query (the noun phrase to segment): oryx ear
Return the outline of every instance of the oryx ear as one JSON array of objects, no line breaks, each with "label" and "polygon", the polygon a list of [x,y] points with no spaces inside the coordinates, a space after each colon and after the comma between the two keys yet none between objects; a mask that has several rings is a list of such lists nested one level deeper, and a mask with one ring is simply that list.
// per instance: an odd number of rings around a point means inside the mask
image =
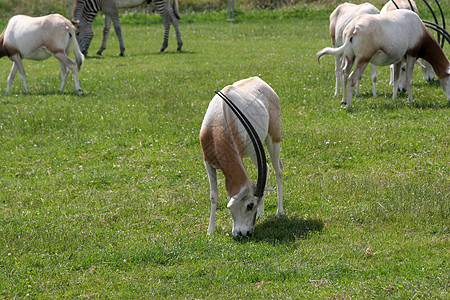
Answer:
[{"label": "oryx ear", "polygon": [[227,205],[227,208],[229,208],[234,205],[241,201],[244,197],[246,193],[245,194],[245,189],[243,189],[237,194],[230,198],[230,199]]},{"label": "oryx ear", "polygon": [[265,189],[265,191],[275,191],[275,190],[266,186]]}]

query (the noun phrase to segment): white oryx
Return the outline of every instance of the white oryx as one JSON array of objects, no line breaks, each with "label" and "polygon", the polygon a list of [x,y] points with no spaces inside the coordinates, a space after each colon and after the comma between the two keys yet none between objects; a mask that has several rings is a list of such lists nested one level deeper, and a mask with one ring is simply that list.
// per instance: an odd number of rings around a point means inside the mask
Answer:
[{"label": "white oryx", "polygon": [[[80,86],[77,73],[84,61],[84,57],[79,48],[75,34],[75,29],[69,20],[58,14],[51,15],[35,18],[23,15],[18,15],[11,18],[0,37],[0,57],[7,56],[13,61],[13,65],[7,81],[7,92],[8,94],[18,69],[22,80],[25,91],[28,94],[25,71],[23,66],[22,59],[39,60],[44,60],[52,56],[59,59],[62,73],[62,81],[60,91],[61,93],[65,85],[68,74],[68,67],[72,71],[76,89],[79,94],[84,94]],[[73,41],[76,63],[68,56]]]},{"label": "white oryx", "polygon": [[[200,139],[204,157],[204,161],[209,178],[210,188],[211,212],[208,233],[214,232],[215,226],[215,218],[218,196],[216,168],[222,170],[225,177],[226,190],[230,199],[227,206],[231,211],[233,219],[232,235],[250,236],[253,232],[257,215],[264,214],[264,196],[267,174],[264,149],[261,144],[262,150],[253,147],[250,136],[236,115],[221,97],[226,97],[231,100],[248,119],[253,126],[260,140],[265,141],[276,176],[278,201],[277,214],[284,214],[282,202],[282,171],[283,167],[280,157],[281,126],[280,121],[280,101],[274,90],[259,77],[253,77],[236,82],[224,88],[211,101],[205,115],[200,132]],[[264,157],[264,161],[258,165],[258,181],[256,185],[249,179],[243,163],[243,157],[250,157],[257,166],[258,154]]]},{"label": "white oryx", "polygon": [[[325,48],[317,53],[318,61],[324,55],[344,55],[345,63],[343,67],[344,79],[344,93],[342,103],[351,107],[352,102],[352,93],[354,85],[358,81],[369,62],[378,66],[394,64],[394,77],[393,100],[397,99],[398,79],[401,62],[406,58],[406,79],[409,103],[413,103],[412,92],[412,76],[415,63],[418,58],[423,58],[431,64],[450,102],[450,63],[439,44],[426,28],[417,14],[409,10],[399,9],[384,14],[376,15],[363,15],[358,17],[347,26],[344,32],[344,45],[338,48]],[[354,63],[356,63],[355,69],[350,73]]]},{"label": "white oryx", "polygon": [[[369,3],[364,3],[359,5],[350,3],[342,3],[332,13],[329,18],[330,23],[329,28],[332,44],[336,48],[342,46],[343,42],[343,33],[346,26],[353,20],[360,15],[365,14],[379,14],[379,11],[376,7]],[[339,95],[339,83],[342,78],[342,69],[341,65],[342,59],[342,55],[337,55],[335,58],[335,75],[336,79],[335,88],[335,96]],[[372,77],[373,95],[376,96],[376,73],[377,69],[375,65],[372,68]],[[356,86],[356,95],[359,96],[359,82]]]},{"label": "white oryx", "polygon": [[[386,13],[386,12],[398,9],[408,9],[413,11],[419,15],[419,12],[416,4],[414,0],[393,0],[396,2],[389,1],[384,5],[380,12],[382,14]],[[432,66],[425,60],[421,59],[421,67],[424,80],[428,81],[432,81],[435,76]],[[398,81],[399,79],[398,87],[399,91],[406,91],[406,74],[405,70],[406,68],[406,64],[404,61],[401,65]],[[393,78],[394,67],[392,64],[390,67],[390,85],[394,85],[394,76]]]}]

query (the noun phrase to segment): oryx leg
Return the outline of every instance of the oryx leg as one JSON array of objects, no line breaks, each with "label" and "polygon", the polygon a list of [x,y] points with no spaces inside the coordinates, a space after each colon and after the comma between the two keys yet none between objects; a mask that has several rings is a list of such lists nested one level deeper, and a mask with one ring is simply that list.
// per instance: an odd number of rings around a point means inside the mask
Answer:
[{"label": "oryx leg", "polygon": [[377,66],[373,64],[372,65],[372,73],[371,75],[372,83],[373,97],[375,97],[377,96],[376,89],[377,73]]},{"label": "oryx leg", "polygon": [[209,224],[208,231],[207,231],[209,234],[214,232],[215,228],[215,218],[217,206],[218,197],[217,178],[217,174],[216,170],[210,163],[205,161],[204,163],[205,165],[209,180],[210,186],[210,197],[211,205],[210,220]]},{"label": "oryx leg", "polygon": [[22,80],[25,92],[25,93],[29,93],[27,86],[26,80],[26,76],[23,64],[19,54],[14,55],[9,58],[13,61],[13,65],[9,76],[7,82],[7,89],[6,93],[10,93],[9,92],[14,79],[18,69]]},{"label": "oryx leg", "polygon": [[355,84],[355,97],[359,97],[359,91],[360,83],[358,79]]},{"label": "oryx leg", "polygon": [[65,86],[67,80],[68,74],[69,73],[68,68],[65,64],[60,61],[60,65],[62,74],[62,81],[59,92],[60,90],[61,94]]},{"label": "oryx leg", "polygon": [[283,194],[282,179],[283,175],[282,174],[283,169],[283,165],[280,158],[280,143],[276,143],[272,141],[272,139],[269,135],[266,139],[266,144],[269,154],[271,162],[275,172],[277,188],[277,195],[278,201],[277,206],[277,215],[281,215],[284,214],[283,203],[283,199],[282,192]]},{"label": "oryx leg", "polygon": [[7,80],[7,87],[6,94],[8,94],[12,85],[14,79],[18,69],[16,64],[17,63],[13,62],[12,68]]},{"label": "oryx leg", "polygon": [[[347,105],[348,99],[347,101],[348,95],[348,78],[352,68],[354,60],[354,57],[349,57],[345,56],[342,62],[343,66],[342,67],[342,78],[343,96],[341,104],[343,105]],[[350,96],[350,104],[352,95],[351,93]],[[351,92],[352,93],[353,92],[353,88]]]},{"label": "oryx leg", "polygon": [[394,83],[394,66],[392,63],[390,66],[390,78],[389,85],[392,85],[393,87]]},{"label": "oryx leg", "polygon": [[394,102],[395,101],[397,97],[397,94],[400,81],[400,73],[402,61],[399,62],[393,65],[393,94],[392,98]]},{"label": "oryx leg", "polygon": [[352,104],[352,98],[353,88],[360,80],[364,71],[368,65],[368,61],[362,61],[358,59],[356,59],[356,65],[353,71],[348,78],[348,92],[347,96],[348,96],[347,101],[347,105],[349,108]]},{"label": "oryx leg", "polygon": [[337,96],[339,93],[339,87],[340,83],[342,80],[342,74],[341,61],[343,57],[342,55],[336,55],[335,58],[335,91],[334,95]]},{"label": "oryx leg", "polygon": [[[57,52],[52,54],[60,61],[61,67],[63,74],[63,83],[62,81],[60,92],[61,92],[65,85],[64,75],[64,71],[62,65],[63,65],[69,68],[72,72],[75,84],[76,89],[79,95],[83,95],[83,92],[80,86],[78,77],[77,72],[78,71],[76,63],[63,52]],[[67,72],[65,76],[67,79]]]},{"label": "oryx leg", "polygon": [[416,60],[414,57],[408,56],[407,55],[406,74],[406,83],[408,95],[408,99],[410,104],[414,103],[413,102],[412,92],[413,74],[414,67]]}]

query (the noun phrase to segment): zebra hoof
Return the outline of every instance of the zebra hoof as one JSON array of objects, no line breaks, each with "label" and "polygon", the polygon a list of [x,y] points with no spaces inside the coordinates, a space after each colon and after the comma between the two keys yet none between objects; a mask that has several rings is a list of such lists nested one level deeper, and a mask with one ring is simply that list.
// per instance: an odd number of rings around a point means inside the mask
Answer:
[{"label": "zebra hoof", "polygon": [[78,89],[80,90],[77,90],[78,95],[82,96],[83,94],[84,96],[84,93],[82,89]]}]

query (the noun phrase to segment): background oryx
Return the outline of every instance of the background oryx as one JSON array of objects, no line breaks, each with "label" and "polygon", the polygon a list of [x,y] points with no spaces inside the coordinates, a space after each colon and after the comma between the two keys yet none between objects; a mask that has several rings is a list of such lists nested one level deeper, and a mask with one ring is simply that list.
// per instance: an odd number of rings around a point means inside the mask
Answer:
[{"label": "background oryx", "polygon": [[[22,80],[25,91],[28,94],[25,71],[23,66],[22,59],[39,60],[44,60],[52,56],[59,59],[62,73],[62,80],[60,92],[62,92],[67,80],[68,73],[68,68],[72,70],[76,88],[78,94],[83,94],[82,90],[80,86],[77,73],[84,61],[84,57],[80,50],[75,37],[75,29],[69,20],[58,14],[51,15],[35,18],[23,15],[18,15],[11,18],[0,37],[0,57],[7,56],[13,61],[13,65],[10,74],[8,78],[7,93],[9,92],[18,69]],[[76,63],[67,56],[73,43],[74,45],[74,51]]]},{"label": "background oryx", "polygon": [[[416,4],[414,0],[395,0],[393,1],[388,1],[383,7],[380,12],[382,14],[386,13],[386,12],[398,9],[407,9],[412,11],[419,15],[419,12]],[[423,75],[424,80],[428,81],[432,81],[435,76],[432,66],[425,60],[421,59],[421,67]],[[398,91],[406,91],[406,62],[401,63],[400,71],[398,81]],[[394,86],[394,67],[392,64],[390,67],[390,84]]]},{"label": "background oryx", "polygon": [[[361,15],[349,24],[344,31],[344,45],[338,48],[325,48],[317,53],[318,61],[324,55],[345,55],[344,76],[344,94],[342,103],[351,107],[353,86],[358,81],[369,62],[378,65],[387,65],[394,64],[394,82],[393,99],[396,100],[399,69],[401,64],[405,57],[407,61],[406,70],[406,79],[409,102],[412,103],[412,74],[417,58],[423,58],[431,64],[436,74],[439,78],[443,89],[447,96],[447,100],[450,100],[450,63],[439,44],[427,29],[417,14],[409,10],[400,9],[377,15]],[[350,73],[354,63],[356,63],[355,69]]]},{"label": "background oryx", "polygon": [[[343,31],[350,22],[360,15],[365,14],[379,14],[379,11],[376,7],[369,3],[364,3],[359,5],[350,3],[342,3],[332,13],[329,18],[330,21],[329,26],[329,30],[333,47],[337,48],[343,45]],[[335,96],[339,95],[339,82],[342,81],[342,60],[343,56],[337,55],[335,58],[335,75],[336,79],[335,86]],[[373,95],[376,96],[376,74],[377,68],[373,64],[372,73],[372,77]],[[359,95],[359,82],[356,85],[356,95]]]}]

